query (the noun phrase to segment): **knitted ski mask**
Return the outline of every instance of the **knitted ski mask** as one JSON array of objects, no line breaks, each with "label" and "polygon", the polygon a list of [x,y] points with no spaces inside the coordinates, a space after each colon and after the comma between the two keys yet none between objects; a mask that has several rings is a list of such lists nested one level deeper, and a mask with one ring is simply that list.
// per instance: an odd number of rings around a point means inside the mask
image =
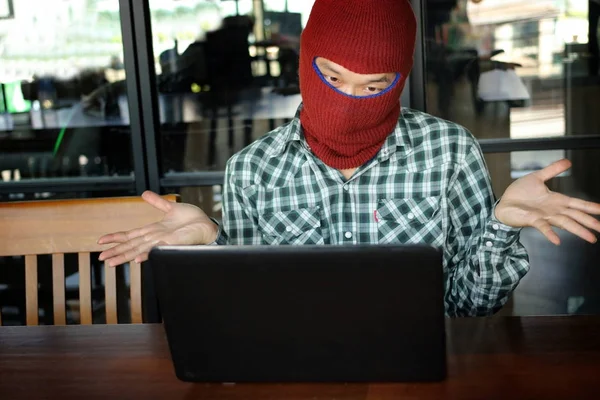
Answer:
[{"label": "knitted ski mask", "polygon": [[[338,169],[347,169],[359,167],[375,156],[397,123],[400,113],[400,98],[407,76],[412,68],[416,36],[416,19],[408,0],[316,0],[301,39],[299,75],[303,106],[300,117],[306,139],[314,154],[329,166]],[[396,73],[396,79],[390,87],[384,91],[364,97],[353,96],[343,93],[326,82],[314,62],[319,57],[327,59],[357,74],[373,74]]]}]

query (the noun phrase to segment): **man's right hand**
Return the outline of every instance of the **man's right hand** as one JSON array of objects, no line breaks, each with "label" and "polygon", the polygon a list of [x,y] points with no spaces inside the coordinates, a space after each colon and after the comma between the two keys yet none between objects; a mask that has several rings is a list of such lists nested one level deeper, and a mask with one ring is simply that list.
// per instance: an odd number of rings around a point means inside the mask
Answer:
[{"label": "man's right hand", "polygon": [[98,260],[105,261],[106,266],[113,267],[130,261],[141,262],[148,260],[148,254],[152,248],[158,245],[199,245],[213,243],[216,239],[218,228],[216,224],[198,207],[188,204],[170,202],[153,192],[147,191],[141,196],[147,203],[165,213],[164,218],[159,222],[125,232],[119,232],[106,235],[100,238],[98,243],[104,245],[114,244],[115,246],[101,253]]}]

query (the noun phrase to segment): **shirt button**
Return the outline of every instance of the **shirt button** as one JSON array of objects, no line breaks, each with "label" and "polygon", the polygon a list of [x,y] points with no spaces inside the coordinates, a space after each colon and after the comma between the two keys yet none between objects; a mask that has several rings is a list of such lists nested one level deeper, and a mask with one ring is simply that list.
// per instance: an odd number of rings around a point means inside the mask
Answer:
[{"label": "shirt button", "polygon": [[351,239],[353,237],[352,233],[348,231],[348,232],[345,233],[345,238],[347,239]]},{"label": "shirt button", "polygon": [[493,247],[493,243],[491,241],[487,241],[489,242],[486,242],[486,245],[488,248]]},{"label": "shirt button", "polygon": [[407,216],[407,218],[411,220],[414,219],[414,215],[413,213],[409,213]]},{"label": "shirt button", "polygon": [[292,227],[291,226],[287,226],[286,229],[287,232],[292,232]]},{"label": "shirt button", "polygon": [[343,188],[344,190],[348,191],[349,190],[349,186],[348,185],[344,185]]},{"label": "shirt button", "polygon": [[496,237],[496,235],[494,234],[490,234],[490,238],[493,239],[497,238]]},{"label": "shirt button", "polygon": [[497,224],[493,224],[492,227],[494,230],[498,230],[499,229],[499,225]]}]

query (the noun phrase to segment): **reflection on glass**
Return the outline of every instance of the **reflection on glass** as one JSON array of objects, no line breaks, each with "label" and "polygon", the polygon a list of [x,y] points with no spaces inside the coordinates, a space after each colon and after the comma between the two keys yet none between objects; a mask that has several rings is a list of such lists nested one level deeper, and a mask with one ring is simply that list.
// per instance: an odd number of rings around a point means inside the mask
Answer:
[{"label": "reflection on glass", "polygon": [[479,138],[510,138],[514,139],[600,133],[600,124],[597,118],[582,121],[582,116],[596,114],[588,101],[600,95],[597,58],[597,4],[593,0],[588,10],[588,0],[573,0],[561,2],[550,0],[534,0],[526,3],[516,0],[458,0],[450,1],[426,0],[427,17],[425,35],[427,58],[427,111],[466,126]]},{"label": "reflection on glass", "polygon": [[[530,270],[517,287],[510,305],[502,312],[515,315],[590,314],[600,314],[600,294],[597,289],[600,285],[600,271],[597,267],[600,260],[599,244],[590,244],[565,231],[556,230],[561,239],[561,246],[556,246],[548,242],[537,230],[528,228],[521,231],[520,240],[527,249],[531,265]],[[600,149],[592,150],[570,150],[484,154],[489,167],[495,193],[501,194],[516,177],[514,172],[522,172],[518,168],[534,161],[543,167],[555,160],[566,156],[572,161],[573,167],[565,174],[551,180],[547,184],[550,190],[591,201],[600,202],[600,188],[597,184],[597,178],[600,173]]]},{"label": "reflection on glass", "polygon": [[[507,187],[515,180],[533,172],[544,168],[555,162],[564,158],[568,158],[574,163],[574,167],[558,176],[561,178],[572,177],[573,171],[577,170],[579,175],[589,176],[583,167],[579,172],[579,168],[583,162],[590,163],[590,159],[578,159],[574,160],[570,158],[574,154],[580,156],[581,152],[572,152],[570,150],[557,150],[529,151],[521,151],[509,153],[489,153],[485,154],[486,162],[491,175],[494,191],[497,195],[504,193]],[[588,193],[595,193],[595,189],[587,186],[584,191]],[[562,193],[561,189],[567,190],[568,188],[553,186],[553,190],[556,190]],[[559,182],[567,181],[559,179],[550,184],[555,185]]]},{"label": "reflection on glass", "polygon": [[[517,179],[530,173],[544,168],[555,162],[560,160],[566,157],[567,150],[547,150],[543,151],[524,151],[511,153],[511,179]],[[568,176],[571,172],[567,171],[559,176]]]},{"label": "reflection on glass", "polygon": [[298,87],[298,59],[299,37],[314,1],[289,2],[246,0],[204,1],[200,0],[177,3],[172,1],[150,0],[153,40],[159,96],[161,126],[159,144],[161,155],[161,169],[164,176],[210,170],[223,170],[227,159],[234,153],[269,131],[293,118],[301,100]]},{"label": "reflection on glass", "polygon": [[9,19],[0,19],[0,169],[4,181],[58,177],[130,175],[132,170],[129,122],[118,0],[20,0],[13,2],[13,16]]}]

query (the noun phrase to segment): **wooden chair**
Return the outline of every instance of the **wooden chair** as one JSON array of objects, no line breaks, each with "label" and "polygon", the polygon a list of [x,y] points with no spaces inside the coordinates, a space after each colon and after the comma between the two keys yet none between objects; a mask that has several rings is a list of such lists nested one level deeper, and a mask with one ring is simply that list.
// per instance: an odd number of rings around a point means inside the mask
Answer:
[{"label": "wooden chair", "polygon": [[[38,301],[38,278],[37,255],[52,255],[52,293],[55,325],[66,325],[65,279],[64,254],[78,253],[80,318],[81,324],[92,324],[92,307],[90,253],[103,251],[107,246],[98,246],[97,241],[102,235],[113,232],[124,231],[159,221],[164,214],[146,203],[139,197],[120,197],[116,198],[35,201],[0,203],[0,256],[25,256],[25,289],[26,325],[37,325],[39,312]],[[142,323],[141,284],[141,269],[139,264],[130,262],[131,323]],[[107,324],[117,324],[117,301],[116,268],[105,268],[105,288],[106,320]],[[174,202],[179,201],[179,196],[169,195],[164,198]]]}]

